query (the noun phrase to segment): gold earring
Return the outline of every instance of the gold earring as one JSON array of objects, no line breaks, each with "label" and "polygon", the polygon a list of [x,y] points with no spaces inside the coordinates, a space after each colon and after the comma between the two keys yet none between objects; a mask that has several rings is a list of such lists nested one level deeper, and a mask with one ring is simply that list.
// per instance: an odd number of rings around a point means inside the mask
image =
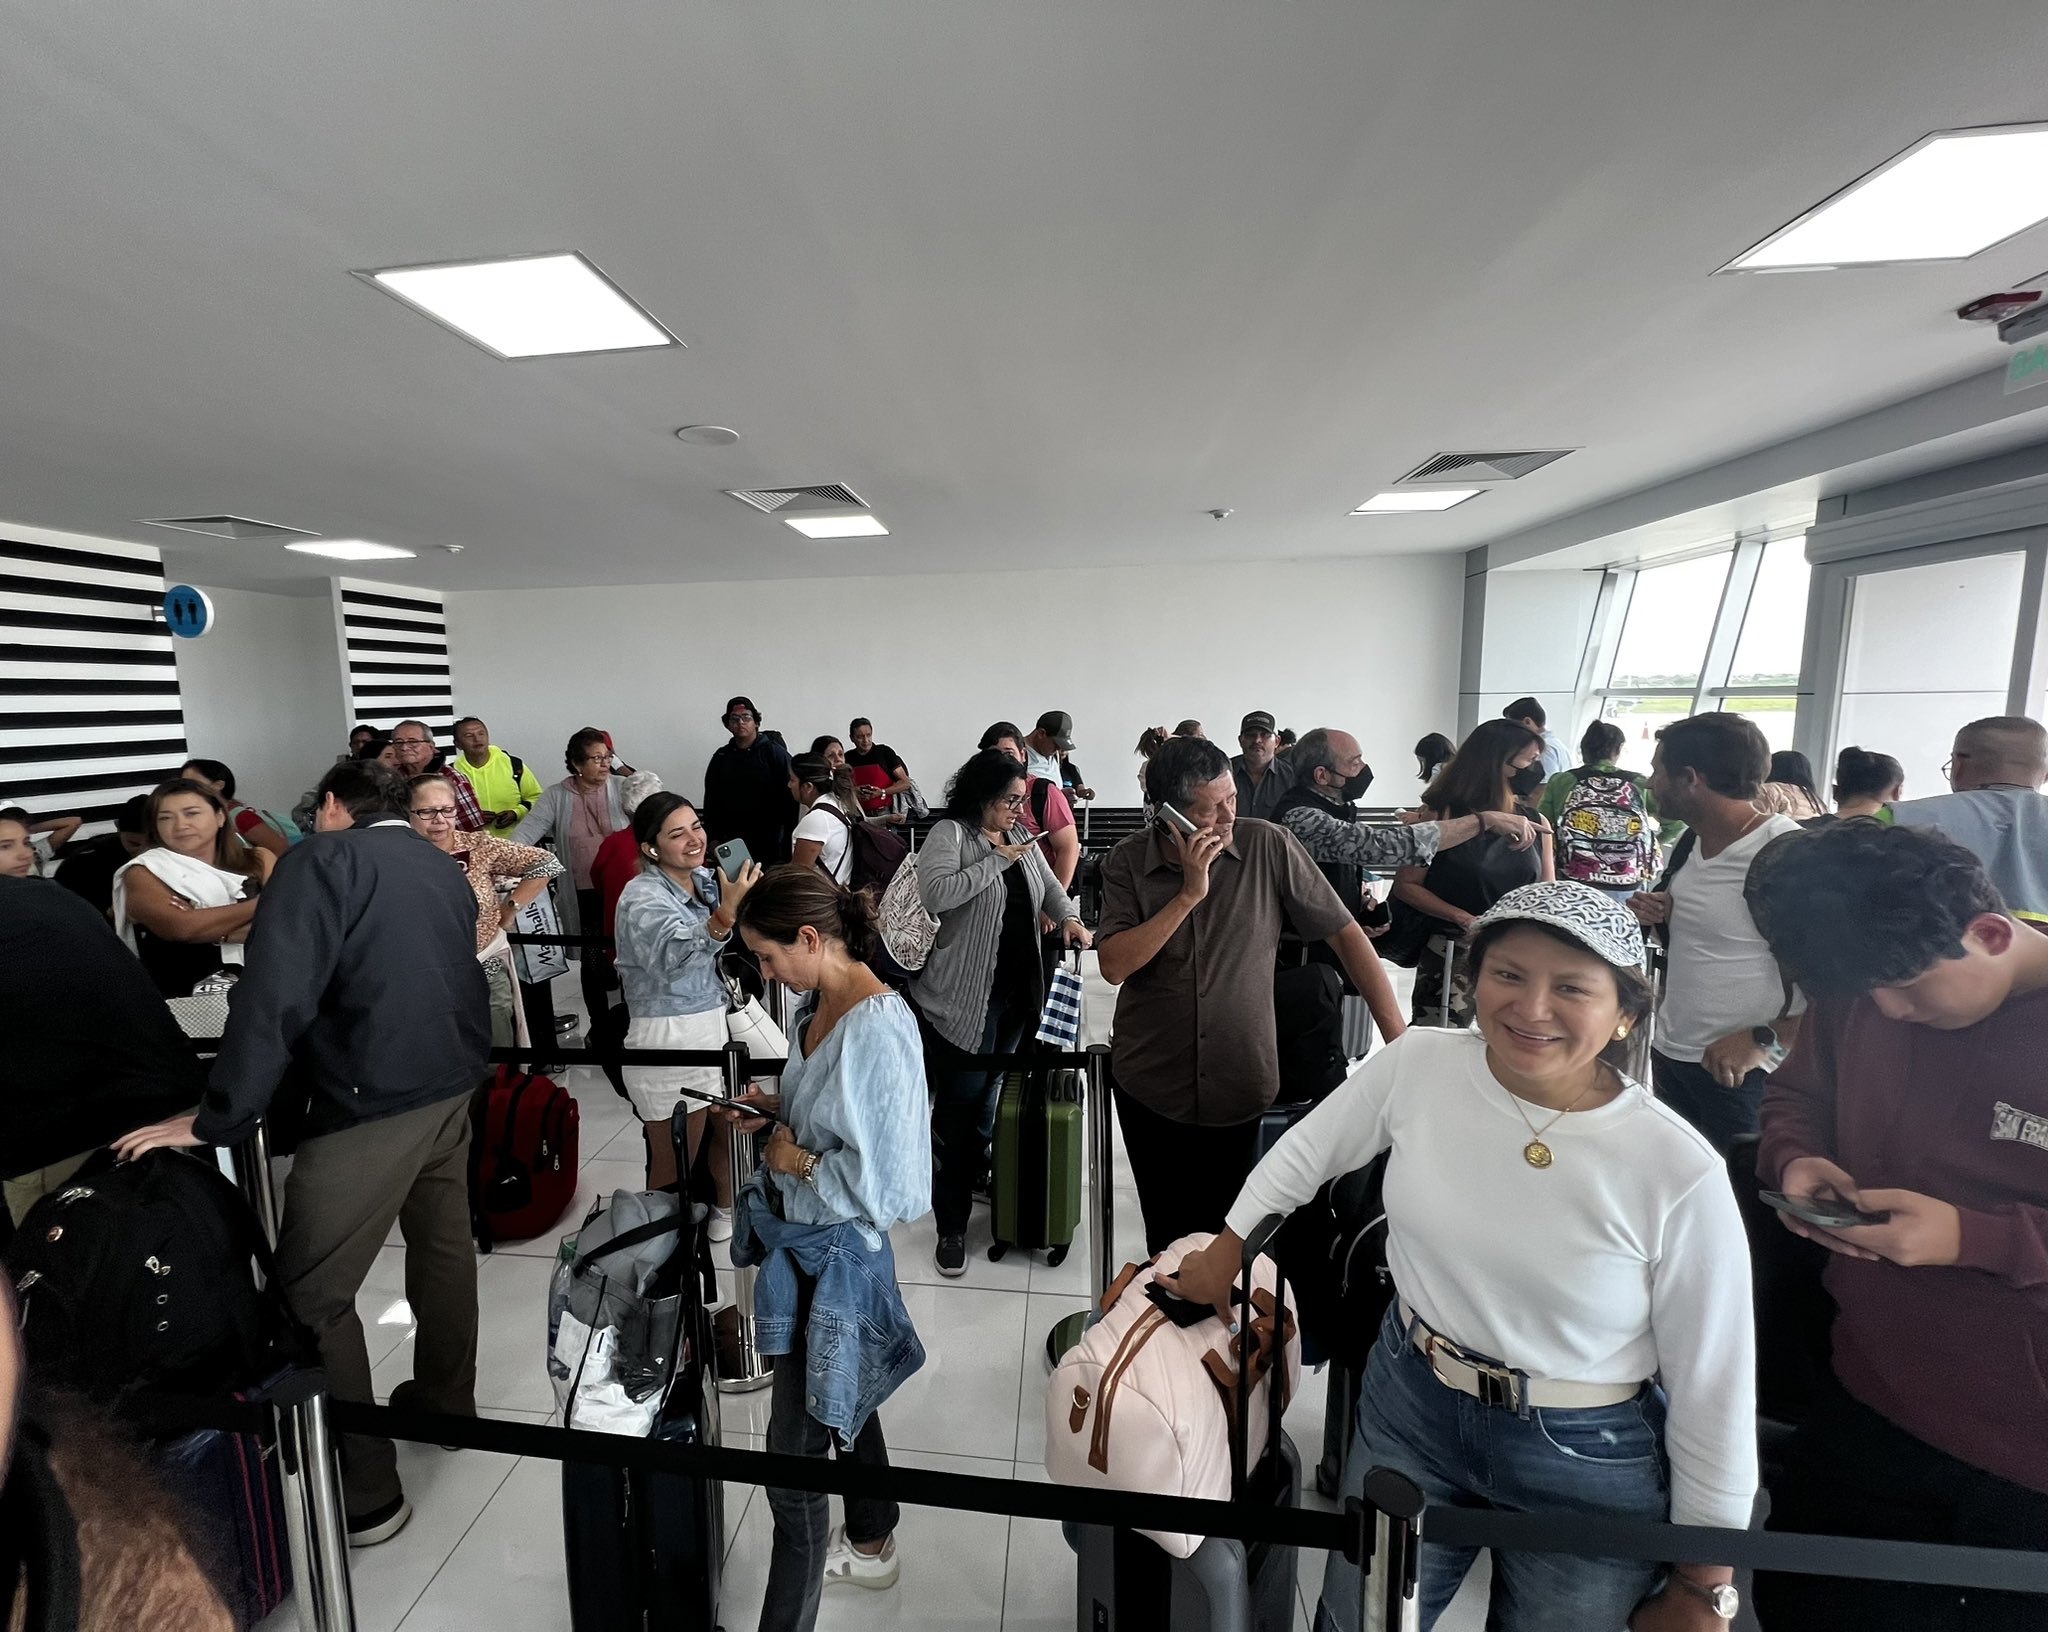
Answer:
[{"label": "gold earring", "polygon": [[1615,1035],[1616,1040],[1625,1040],[1629,1034],[1629,1027],[1624,1025],[1617,1028]]}]

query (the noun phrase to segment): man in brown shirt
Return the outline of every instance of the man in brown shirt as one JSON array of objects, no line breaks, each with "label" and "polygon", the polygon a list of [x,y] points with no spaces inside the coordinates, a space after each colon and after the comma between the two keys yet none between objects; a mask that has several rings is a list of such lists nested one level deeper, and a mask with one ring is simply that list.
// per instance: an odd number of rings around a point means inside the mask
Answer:
[{"label": "man in brown shirt", "polygon": [[1115,1102],[1147,1230],[1148,1250],[1156,1252],[1190,1230],[1216,1230],[1255,1160],[1258,1119],[1280,1088],[1272,987],[1280,935],[1289,924],[1304,940],[1327,940],[1388,1040],[1405,1028],[1389,982],[1370,942],[1296,839],[1270,822],[1236,820],[1237,792],[1229,761],[1218,746],[1198,738],[1175,738],[1160,748],[1146,768],[1148,797],[1181,812],[1198,830],[1186,839],[1161,822],[1119,843],[1102,865],[1104,907],[1096,944],[1103,977],[1119,987],[1112,1061]]}]

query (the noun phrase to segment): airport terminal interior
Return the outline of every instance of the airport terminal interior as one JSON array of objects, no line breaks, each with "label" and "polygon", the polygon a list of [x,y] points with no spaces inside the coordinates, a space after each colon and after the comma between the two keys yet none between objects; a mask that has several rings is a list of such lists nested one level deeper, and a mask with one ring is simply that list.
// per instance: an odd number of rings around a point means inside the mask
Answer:
[{"label": "airport terminal interior", "polygon": [[[477,1072],[332,1135],[349,1139],[532,1065],[577,1108],[573,1196],[475,1261],[473,1414],[561,1429],[557,1286],[588,1214],[677,1186],[665,1126],[688,1066],[614,1082],[592,1049],[723,1047],[726,959],[635,1007],[634,913],[667,911],[661,946],[728,947],[786,1025],[810,977],[870,965],[813,925],[801,976],[756,945],[779,874],[722,909],[693,869],[803,861],[836,901],[886,847],[911,842],[933,961],[878,998],[943,1160],[909,1140],[918,1206],[768,1220],[882,1239],[923,1358],[879,1408],[891,1466],[1044,1483],[1071,1477],[1046,1437],[1052,1364],[1121,1266],[1145,1262],[1178,1167],[1213,1232],[1256,1156],[1222,1154],[1221,1128],[1137,1089],[1174,1030],[1192,1061],[1216,1026],[1273,1055],[1274,1021],[1178,998],[1275,945],[1343,988],[1342,1097],[1440,1046],[1504,1047],[1460,937],[1513,886],[1569,891],[1544,944],[1600,963],[1645,1082],[1614,1075],[1725,1207],[1727,1138],[1666,1091],[1665,1068],[1722,1069],[1605,946],[1759,830],[1904,868],[1923,839],[1990,881],[1938,954],[2015,968],[2047,907],[2048,710],[2048,11],[2027,0],[1740,0],[1715,8],[1332,0],[593,0],[149,7],[0,0],[0,840],[40,891],[99,846],[98,945],[207,954],[138,984],[189,1003],[233,979],[220,1072],[336,1046],[328,1093],[367,1069],[426,1083],[414,1048]],[[838,1497],[822,1565],[764,1488],[729,1481],[708,1559],[716,1619],[648,1612],[659,1628],[1321,1631],[1358,1625],[1306,1548],[1270,1611],[1196,1620],[1165,1573],[1089,1625],[1087,1548],[1055,1520],[906,1504],[878,1565]],[[562,1467],[545,1457],[405,1441],[370,1507],[359,1462],[333,1478],[354,1544],[310,1569],[314,1522],[279,1494],[298,1585],[214,1614],[72,1624],[360,1632],[596,1632],[570,1576]],[[339,956],[264,928],[388,787],[398,815],[490,886],[467,832],[544,847],[541,892],[477,908],[500,1065],[475,1021],[407,1036],[415,977],[258,1008],[264,961]],[[1542,1585],[1485,1554],[1398,1624],[1452,1632],[1850,1626],[2048,1627],[2048,1599],[1949,1587],[1939,1615],[1795,1619],[1747,1569],[1589,1587],[1598,1559]],[[2007,1089],[1946,1258],[1817,1254],[1852,1325],[1851,1275],[1960,1278],[1958,1330],[2048,1344],[2047,1275],[1971,1254],[1975,1219],[2048,1218],[2048,1107]],[[1849,1054],[1858,1017],[1911,1027],[1880,990],[1840,1022],[1736,874],[1731,937],[1770,970],[1726,1090],[1763,1095],[1761,1163],[1788,1154],[1771,1105]],[[1789,1513],[1769,1438],[1715,1463],[1671,1348],[1614,1397],[1650,1435],[1650,1517],[1758,1530]],[[2012,1501],[2001,1533],[1965,1515],[1899,1538],[2048,1551],[2048,1384],[2007,1402],[2026,1467],[1988,1465],[1858,1379],[1842,1327],[1828,1397]],[[428,1403],[438,1281],[391,1201],[350,1280],[372,1401]],[[1066,1135],[1016,1134],[968,1059],[1035,1047],[1055,967],[1079,972],[1076,1047],[1116,1051]],[[1026,1170],[1086,1126],[1071,1247],[990,1253]],[[1307,1511],[1342,1512],[1349,1434],[1322,1366],[1285,1407]],[[788,1448],[781,1385],[751,1389],[687,1345],[723,1446]],[[1525,1388],[1519,1425],[1611,1407],[1612,1376],[1556,1374],[1463,1337]],[[770,1272],[739,1274],[716,1159],[689,1174],[724,1308],[745,1315]],[[1566,865],[1589,786],[1613,789],[1643,847],[1616,872]],[[1514,1184],[1570,1178],[1570,1147],[1504,1077]],[[1178,882],[1233,797],[1245,895]],[[832,1208],[788,1127],[764,1144],[774,1207]],[[0,894],[0,983],[69,1004]],[[2017,790],[2029,805],[1987,841],[1912,804]],[[1459,820],[1514,879],[1446,909]],[[413,886],[331,875],[361,899],[318,920],[338,942]],[[47,1223],[71,1144],[4,1164]],[[598,927],[598,842],[631,826],[626,891]],[[1289,790],[1384,848],[1317,852]],[[0,1152],[48,1113],[28,1082],[0,1093]],[[273,1173],[287,1215],[318,1193],[304,1144]],[[490,942],[497,929],[599,935],[618,949]],[[1499,1410],[1393,1341],[1466,1417]],[[982,786],[1017,789],[1003,822],[951,819]],[[1386,1334],[1458,1305],[1404,1285]],[[181,797],[209,836],[160,866]],[[739,799],[792,802],[780,827],[735,822]],[[1395,1280],[1414,1257],[1388,1181]],[[817,1269],[796,1275],[817,1343]]]}]

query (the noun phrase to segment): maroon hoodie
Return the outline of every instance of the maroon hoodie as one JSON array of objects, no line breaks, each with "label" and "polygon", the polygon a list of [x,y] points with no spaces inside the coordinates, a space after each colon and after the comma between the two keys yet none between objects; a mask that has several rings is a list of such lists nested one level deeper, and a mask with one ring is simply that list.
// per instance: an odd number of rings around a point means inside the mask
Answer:
[{"label": "maroon hoodie", "polygon": [[1976,1026],[1953,1032],[1886,1019],[1869,999],[1821,1001],[1808,1011],[1791,1058],[1775,1075],[1763,1106],[1759,1173],[1775,1187],[1787,1163],[1804,1154],[1831,1158],[1862,1188],[1905,1188],[1948,1201],[1961,1211],[1961,1253],[1956,1266],[1914,1268],[1831,1255],[1824,1282],[1841,1307],[1832,1342],[1835,1371],[1852,1396],[1913,1435],[1971,1465],[2036,1491],[2048,1492],[2048,991],[2013,998]]}]

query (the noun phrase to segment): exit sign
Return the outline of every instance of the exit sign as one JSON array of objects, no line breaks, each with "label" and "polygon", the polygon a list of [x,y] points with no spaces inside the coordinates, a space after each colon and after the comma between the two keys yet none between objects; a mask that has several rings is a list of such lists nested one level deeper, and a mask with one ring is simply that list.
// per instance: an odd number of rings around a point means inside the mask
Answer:
[{"label": "exit sign", "polygon": [[2048,341],[2015,351],[2009,360],[2004,390],[2007,395],[2032,388],[2048,385]]}]

